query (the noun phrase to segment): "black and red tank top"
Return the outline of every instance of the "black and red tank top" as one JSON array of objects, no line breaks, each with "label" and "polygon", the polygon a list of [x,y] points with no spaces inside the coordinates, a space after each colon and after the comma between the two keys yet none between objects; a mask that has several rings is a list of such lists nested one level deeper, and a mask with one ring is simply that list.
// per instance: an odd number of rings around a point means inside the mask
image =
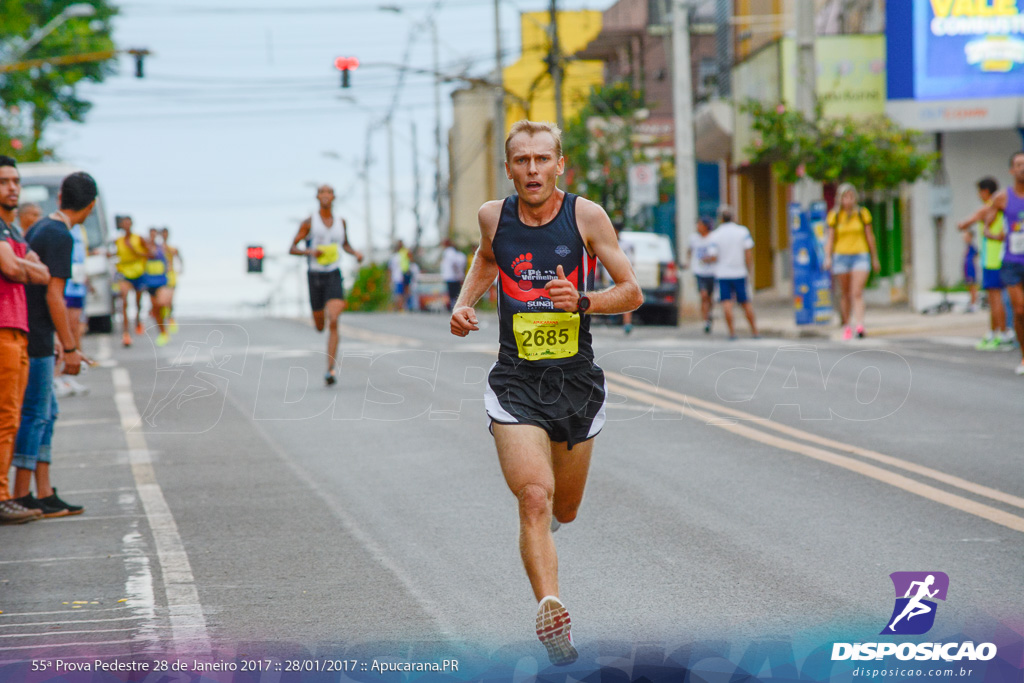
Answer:
[{"label": "black and red tank top", "polygon": [[493,252],[499,267],[499,293],[498,298],[500,363],[544,367],[594,361],[589,315],[555,309],[545,288],[546,283],[557,278],[556,269],[560,264],[568,280],[582,293],[593,290],[596,261],[588,252],[576,222],[576,195],[565,193],[559,213],[549,223],[539,226],[528,226],[519,219],[517,194],[505,199],[492,245]]}]

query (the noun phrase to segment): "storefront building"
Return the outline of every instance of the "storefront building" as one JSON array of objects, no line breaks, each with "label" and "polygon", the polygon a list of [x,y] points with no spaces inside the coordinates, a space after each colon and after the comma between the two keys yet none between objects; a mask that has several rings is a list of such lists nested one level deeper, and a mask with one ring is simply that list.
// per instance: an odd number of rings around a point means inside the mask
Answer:
[{"label": "storefront building", "polygon": [[988,0],[984,2],[965,2],[958,0],[917,0],[887,3],[887,114],[901,125],[928,133],[925,146],[942,154],[940,169],[933,177],[916,183],[905,195],[910,221],[907,228],[913,247],[909,264],[911,305],[922,311],[943,299],[936,288],[954,286],[962,280],[964,242],[955,225],[978,206],[975,183],[984,176],[993,176],[1003,188],[1010,180],[1008,169],[1010,153],[1024,149],[1024,13],[1015,0]]}]

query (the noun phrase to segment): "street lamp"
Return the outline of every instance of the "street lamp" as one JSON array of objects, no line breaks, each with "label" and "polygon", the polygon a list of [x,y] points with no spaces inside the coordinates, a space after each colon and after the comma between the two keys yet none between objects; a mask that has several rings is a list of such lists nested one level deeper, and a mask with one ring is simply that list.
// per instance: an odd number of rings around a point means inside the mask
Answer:
[{"label": "street lamp", "polygon": [[86,3],[75,3],[68,6],[54,18],[34,33],[8,60],[12,63],[16,62],[51,33],[68,20],[74,18],[81,18],[94,16],[96,12],[95,7]]}]

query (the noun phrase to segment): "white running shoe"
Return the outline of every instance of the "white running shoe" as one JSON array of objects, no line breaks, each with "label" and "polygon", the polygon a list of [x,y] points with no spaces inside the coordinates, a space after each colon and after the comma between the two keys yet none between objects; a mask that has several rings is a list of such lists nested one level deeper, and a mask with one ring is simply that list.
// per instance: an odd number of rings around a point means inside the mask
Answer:
[{"label": "white running shoe", "polygon": [[74,390],[61,378],[54,378],[52,382],[53,392],[57,398],[65,398],[74,394]]},{"label": "white running shoe", "polygon": [[577,661],[578,653],[573,643],[570,631],[571,625],[571,620],[567,610],[558,598],[554,596],[547,596],[540,601],[536,621],[536,632],[539,639],[546,649],[552,665],[563,666]]},{"label": "white running shoe", "polygon": [[1017,367],[1015,371],[1015,374],[1019,376],[1024,375],[1024,361],[1022,361]]},{"label": "white running shoe", "polygon": [[83,385],[72,377],[68,376],[63,378],[64,383],[71,388],[74,395],[84,395],[88,394],[90,390],[88,386]]}]

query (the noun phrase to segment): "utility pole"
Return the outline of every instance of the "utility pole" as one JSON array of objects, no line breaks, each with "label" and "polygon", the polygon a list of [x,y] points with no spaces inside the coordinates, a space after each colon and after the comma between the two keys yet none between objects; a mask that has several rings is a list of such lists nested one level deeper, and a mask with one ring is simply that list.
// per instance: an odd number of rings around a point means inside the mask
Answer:
[{"label": "utility pole", "polygon": [[366,253],[371,263],[374,262],[372,234],[371,207],[370,166],[371,164],[371,138],[373,127],[373,123],[368,123],[366,135],[366,148],[365,152],[363,173],[365,209]]},{"label": "utility pole", "polygon": [[[807,120],[813,120],[815,116],[816,102],[816,81],[817,75],[815,51],[815,13],[814,0],[797,0],[796,7],[797,79],[796,106]],[[821,198],[820,185],[805,177],[798,182],[796,188],[796,198],[805,208],[812,202]]]},{"label": "utility pole", "polygon": [[388,147],[389,196],[390,214],[390,244],[387,246],[389,251],[396,240],[397,226],[397,214],[395,180],[394,141],[392,116],[389,114],[385,122],[387,127]]},{"label": "utility pole", "polygon": [[[440,69],[438,39],[436,20],[431,15],[430,24],[432,33],[433,57],[435,75],[434,82],[435,126],[435,141],[436,155],[435,180],[436,216],[439,239],[444,239],[448,233],[442,222],[444,214],[443,207],[444,194],[442,190],[442,155],[441,100]],[[417,219],[417,234],[416,245],[419,246],[419,235],[421,228]]]},{"label": "utility pole", "polygon": [[411,123],[412,145],[411,143],[414,181],[413,211],[415,226],[415,235],[413,245],[414,252],[419,248],[423,227],[420,214],[420,178],[418,164],[417,132],[416,128],[415,119]]},{"label": "utility pole", "polygon": [[550,6],[549,10],[551,35],[549,57],[549,67],[553,83],[553,92],[556,116],[556,122],[559,128],[564,130],[562,74],[562,63],[558,33],[557,8],[557,0],[550,0]]},{"label": "utility pole", "polygon": [[504,142],[506,129],[505,116],[505,94],[503,80],[503,71],[502,48],[500,24],[500,0],[494,0],[495,57],[496,61],[495,81],[497,85],[495,93],[495,113],[493,121],[493,142],[494,158],[493,162],[494,182],[492,199],[504,196],[505,192],[507,179],[504,170],[503,162],[505,158],[505,151]]},{"label": "utility pole", "polygon": [[[697,216],[696,206],[697,196],[695,179],[696,174],[689,25],[689,0],[673,0],[672,13],[672,61],[675,161],[675,219],[677,263],[683,263],[690,235],[695,228]],[[683,286],[678,302],[679,320],[680,324],[688,306],[695,306],[698,300],[697,292],[692,288]]]}]

